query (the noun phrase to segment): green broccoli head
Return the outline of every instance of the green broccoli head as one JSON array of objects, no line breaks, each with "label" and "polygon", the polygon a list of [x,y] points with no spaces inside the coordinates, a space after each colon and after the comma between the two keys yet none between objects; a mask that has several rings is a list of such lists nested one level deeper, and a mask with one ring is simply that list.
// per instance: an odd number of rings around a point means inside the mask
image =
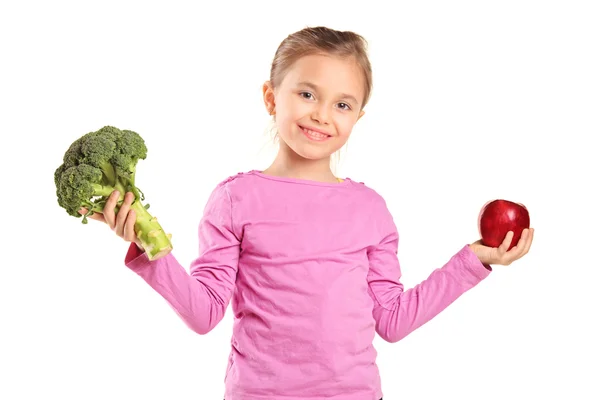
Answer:
[{"label": "green broccoli head", "polygon": [[[83,217],[82,222],[87,224],[87,217],[95,212],[101,213],[112,191],[118,190],[120,195],[115,212],[117,212],[127,192],[132,192],[135,198],[132,208],[136,213],[136,233],[150,258],[157,258],[167,253],[172,249],[170,235],[166,235],[156,220],[147,211],[148,205],[142,206],[143,194],[135,184],[135,175],[138,160],[147,158],[147,148],[142,137],[132,130],[121,130],[112,126],[106,126],[96,131],[87,133],[73,142],[63,156],[63,163],[54,171],[54,178],[58,203],[70,216]],[[88,209],[84,216],[80,212],[82,208]]]},{"label": "green broccoli head", "polygon": [[55,181],[57,185],[57,191],[61,194],[58,198],[59,205],[65,209],[70,216],[81,217],[80,211],[82,207],[88,208],[88,213],[83,216],[83,223],[87,223],[87,216],[92,212],[102,212],[102,207],[98,201],[101,198],[110,195],[113,187],[107,187],[102,185],[103,175],[101,170],[93,166],[86,164],[81,164],[65,168],[59,168],[55,174]]}]

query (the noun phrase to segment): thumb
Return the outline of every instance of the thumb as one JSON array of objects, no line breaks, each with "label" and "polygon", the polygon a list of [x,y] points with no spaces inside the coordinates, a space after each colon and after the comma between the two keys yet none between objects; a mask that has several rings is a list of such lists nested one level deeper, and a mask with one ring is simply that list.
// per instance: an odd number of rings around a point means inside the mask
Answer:
[{"label": "thumb", "polygon": [[[87,216],[88,219],[91,219],[106,223],[105,219],[102,213],[98,212],[93,212],[92,214]],[[82,207],[78,212],[79,214],[84,215],[88,213],[88,209],[84,207]]]}]

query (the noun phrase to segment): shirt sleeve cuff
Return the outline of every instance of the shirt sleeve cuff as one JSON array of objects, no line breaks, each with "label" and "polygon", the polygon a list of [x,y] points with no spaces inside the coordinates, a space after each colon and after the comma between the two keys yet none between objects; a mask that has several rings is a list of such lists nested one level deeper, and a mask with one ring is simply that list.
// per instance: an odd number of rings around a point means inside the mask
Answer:
[{"label": "shirt sleeve cuff", "polygon": [[129,268],[133,270],[137,270],[149,265],[150,265],[150,262],[146,255],[147,254],[138,248],[137,243],[131,242],[124,260],[125,265]]}]

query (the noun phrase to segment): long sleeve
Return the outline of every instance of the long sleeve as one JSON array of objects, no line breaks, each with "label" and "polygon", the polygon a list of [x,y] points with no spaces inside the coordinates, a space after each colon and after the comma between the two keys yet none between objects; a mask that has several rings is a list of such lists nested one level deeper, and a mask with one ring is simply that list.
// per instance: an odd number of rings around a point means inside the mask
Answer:
[{"label": "long sleeve", "polygon": [[442,267],[434,270],[424,281],[412,288],[406,290],[400,281],[401,273],[398,257],[398,232],[389,212],[385,209],[380,221],[383,239],[368,251],[369,265],[368,281],[374,304],[373,315],[376,322],[376,331],[387,342],[397,342],[430,320],[446,308],[464,293],[475,286],[490,273],[471,250],[467,244]]},{"label": "long sleeve", "polygon": [[126,266],[136,273],[164,298],[190,329],[200,334],[205,334],[212,330],[222,319],[233,293],[237,272],[240,248],[240,240],[235,231],[232,216],[232,202],[226,186],[223,182],[211,194],[198,227],[199,245],[199,254],[191,264],[189,275],[172,253],[155,261],[149,261],[146,255],[138,250],[136,245],[132,243],[125,259]]}]

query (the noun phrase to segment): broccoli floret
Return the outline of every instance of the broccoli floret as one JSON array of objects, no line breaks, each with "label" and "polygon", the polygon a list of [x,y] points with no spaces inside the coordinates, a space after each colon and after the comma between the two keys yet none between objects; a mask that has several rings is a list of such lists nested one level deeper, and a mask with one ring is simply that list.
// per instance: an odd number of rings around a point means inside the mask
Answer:
[{"label": "broccoli floret", "polygon": [[[55,170],[54,178],[58,203],[70,215],[78,218],[82,217],[82,223],[87,224],[87,217],[95,212],[102,212],[110,194],[116,189],[121,193],[115,211],[117,213],[127,192],[132,192],[135,198],[131,207],[136,213],[135,231],[149,259],[154,260],[166,255],[172,250],[171,235],[166,234],[156,219],[147,210],[150,205],[143,205],[144,195],[135,184],[136,162],[147,157],[147,148],[142,137],[134,131],[117,129],[111,126],[106,126],[97,131],[88,133],[73,142],[63,156],[63,163]],[[84,207],[89,211],[83,216],[78,212]]]}]

